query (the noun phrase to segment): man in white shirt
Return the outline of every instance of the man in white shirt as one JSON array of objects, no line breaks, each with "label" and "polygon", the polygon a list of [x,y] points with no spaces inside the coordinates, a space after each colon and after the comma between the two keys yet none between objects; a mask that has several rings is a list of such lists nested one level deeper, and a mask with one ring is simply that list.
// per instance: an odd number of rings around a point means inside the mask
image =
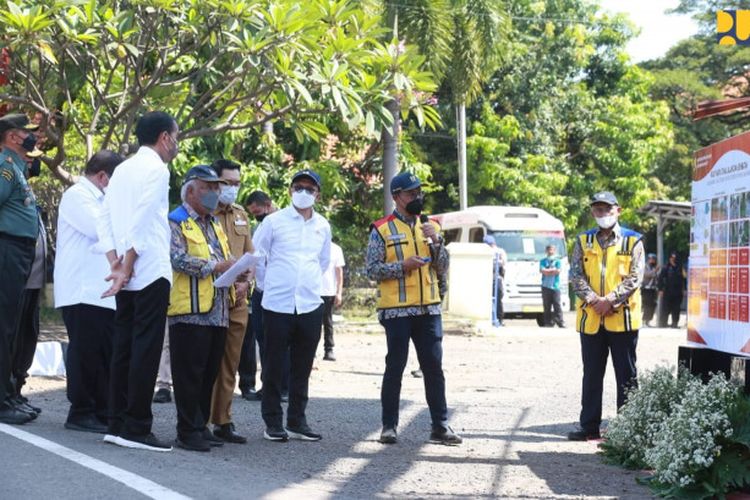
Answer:
[{"label": "man in white shirt", "polygon": [[[263,360],[263,386],[262,415],[267,427],[264,436],[268,440],[284,442],[290,437],[310,441],[320,440],[321,436],[310,429],[305,414],[308,397],[309,377],[320,337],[323,309],[321,294],[322,273],[328,266],[330,258],[331,231],[327,220],[313,210],[314,203],[319,199],[321,182],[319,175],[311,170],[303,170],[293,175],[289,192],[292,198],[292,205],[266,217],[252,240],[257,253],[267,257],[262,302],[265,339],[265,351]],[[281,385],[284,358],[289,348],[291,367],[286,431],[283,425],[283,411],[281,405]]]},{"label": "man in white shirt", "polygon": [[345,263],[343,252],[340,246],[331,242],[331,255],[329,265],[323,275],[322,294],[321,298],[324,302],[323,324],[324,336],[324,360],[335,361],[333,331],[333,318],[332,318],[334,307],[340,307],[342,301],[343,279],[343,270]]},{"label": "man in white shirt", "polygon": [[105,433],[107,429],[108,386],[114,324],[115,299],[111,297],[101,298],[102,279],[110,270],[104,255],[95,253],[97,241],[96,224],[104,197],[104,192],[115,169],[125,158],[114,152],[103,150],[91,157],[77,183],[66,190],[59,205],[57,228],[57,247],[54,270],[54,289],[55,307],[60,308],[66,327],[69,341],[66,359],[66,373],[67,395],[70,407],[65,425],[67,429],[88,432]]},{"label": "man in white shirt", "polygon": [[[265,275],[265,262],[256,265],[255,278],[255,284],[252,290],[250,301],[249,320],[245,338],[243,344],[238,368],[239,380],[239,388],[244,399],[254,401],[262,399],[262,390],[256,390],[256,381],[257,365],[255,344],[257,341],[261,367],[263,363],[264,349],[263,314],[262,316],[263,279]],[[256,190],[249,195],[245,202],[248,213],[252,214],[260,225],[266,216],[277,211],[276,207],[269,196],[264,191]],[[289,371],[288,356],[282,383],[282,401],[288,397],[288,375]]]},{"label": "man in white shirt", "polygon": [[170,231],[167,219],[168,211],[169,171],[166,164],[176,156],[178,151],[178,126],[171,116],[162,112],[149,112],[141,117],[135,128],[140,147],[139,151],[120,165],[110,181],[97,228],[101,248],[106,254],[112,271],[105,279],[113,283],[103,296],[116,296],[115,337],[110,377],[110,421],[104,440],[124,447],[157,451],[171,451],[171,446],[157,439],[151,432],[152,422],[151,401],[163,342],[172,273],[170,258]]}]

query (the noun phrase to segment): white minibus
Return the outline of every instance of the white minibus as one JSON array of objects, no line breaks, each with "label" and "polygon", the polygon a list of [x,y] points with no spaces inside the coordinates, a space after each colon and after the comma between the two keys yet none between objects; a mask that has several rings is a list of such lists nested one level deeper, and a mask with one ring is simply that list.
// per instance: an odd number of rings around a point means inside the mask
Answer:
[{"label": "white minibus", "polygon": [[546,256],[546,247],[551,244],[555,246],[562,263],[560,278],[561,282],[561,303],[564,312],[570,310],[570,301],[568,291],[569,266],[563,225],[561,221],[545,211],[536,208],[497,206],[474,206],[462,211],[434,215],[441,225],[446,243],[457,242],[483,244],[484,236],[488,234],[494,238],[497,246],[503,248],[508,256],[505,270],[503,307],[505,316],[519,316],[535,318],[540,325],[543,323],[542,315],[541,276],[539,269],[539,261]]}]

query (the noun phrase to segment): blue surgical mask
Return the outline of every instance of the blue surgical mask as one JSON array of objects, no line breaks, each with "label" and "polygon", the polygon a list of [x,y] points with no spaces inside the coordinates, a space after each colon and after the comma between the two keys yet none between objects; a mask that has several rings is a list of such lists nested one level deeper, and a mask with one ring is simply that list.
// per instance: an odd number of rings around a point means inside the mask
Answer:
[{"label": "blue surgical mask", "polygon": [[200,201],[203,208],[212,213],[216,210],[219,202],[219,198],[220,194],[216,191],[211,190],[203,193],[200,198]]}]

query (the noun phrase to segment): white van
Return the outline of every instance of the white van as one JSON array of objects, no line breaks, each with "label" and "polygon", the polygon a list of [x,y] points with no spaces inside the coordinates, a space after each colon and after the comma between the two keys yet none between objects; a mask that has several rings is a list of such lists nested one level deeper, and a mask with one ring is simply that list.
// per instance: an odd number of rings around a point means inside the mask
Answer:
[{"label": "white van", "polygon": [[507,254],[507,262],[505,271],[503,307],[505,315],[533,317],[542,325],[541,275],[539,271],[539,261],[546,256],[546,247],[551,244],[556,246],[558,256],[562,259],[561,279],[561,304],[564,312],[570,310],[568,287],[569,264],[562,222],[545,211],[538,208],[494,206],[474,206],[462,211],[433,215],[441,224],[446,244],[456,242],[484,244],[483,239],[486,234],[493,236],[498,246],[504,249]]}]

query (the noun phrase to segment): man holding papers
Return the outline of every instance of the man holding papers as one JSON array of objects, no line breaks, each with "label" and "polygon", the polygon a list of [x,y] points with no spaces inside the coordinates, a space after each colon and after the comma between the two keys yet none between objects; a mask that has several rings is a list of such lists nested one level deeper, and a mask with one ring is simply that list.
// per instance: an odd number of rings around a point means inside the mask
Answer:
[{"label": "man holding papers", "polygon": [[[186,173],[181,190],[182,204],[168,215],[171,233],[170,256],[173,273],[173,281],[168,312],[170,352],[175,401],[177,410],[177,446],[191,451],[209,451],[211,446],[222,446],[224,441],[214,436],[207,428],[211,407],[212,390],[224,351],[226,334],[230,321],[230,308],[235,300],[234,287],[214,287],[214,279],[229,269],[233,263],[227,237],[220,224],[212,214],[218,206],[220,190],[219,185],[224,183],[210,166],[202,165],[192,168]],[[247,281],[247,272],[237,278],[237,282]]]}]

